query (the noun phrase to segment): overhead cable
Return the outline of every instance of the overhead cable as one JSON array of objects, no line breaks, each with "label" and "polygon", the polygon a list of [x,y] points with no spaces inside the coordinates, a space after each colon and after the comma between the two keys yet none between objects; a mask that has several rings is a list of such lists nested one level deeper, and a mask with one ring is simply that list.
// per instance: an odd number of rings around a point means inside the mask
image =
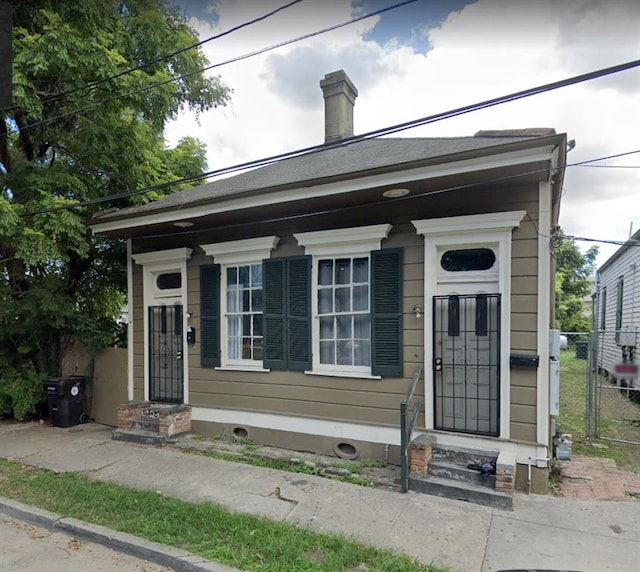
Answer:
[{"label": "overhead cable", "polygon": [[[172,186],[269,165],[283,160],[350,145],[369,139],[373,139],[386,135],[396,133],[493,106],[509,102],[617,73],[640,66],[640,59],[623,64],[602,69],[499,97],[395,125],[382,128],[358,135],[333,143],[313,146],[210,171],[200,174],[134,190],[87,200],[70,205],[63,205],[33,212],[28,214],[38,214],[87,206],[138,195],[153,191],[163,190]],[[637,150],[576,163],[569,166],[576,166],[637,153]]]},{"label": "overhead cable", "polygon": [[[127,97],[148,91],[210,70],[219,67],[247,59],[273,50],[282,47],[332,31],[406,5],[416,2],[418,0],[404,0],[403,2],[365,14],[347,21],[334,25],[288,40],[239,56],[187,73],[179,75],[112,97],[98,100],[83,107],[26,125],[25,127],[29,128],[49,123],[70,116],[79,114],[99,106]],[[20,129],[7,130],[7,134],[18,133]]]},{"label": "overhead cable", "polygon": [[170,53],[145,62],[135,67],[124,70],[108,77],[93,81],[77,88],[66,91],[45,100],[47,101],[54,101],[79,92],[93,88],[105,83],[146,68],[152,65],[166,60],[185,52],[199,47],[211,41],[216,40],[257,23],[263,21],[292,6],[304,0],[292,0],[292,1],[269,12],[263,15],[242,23],[229,29],[200,41]]}]

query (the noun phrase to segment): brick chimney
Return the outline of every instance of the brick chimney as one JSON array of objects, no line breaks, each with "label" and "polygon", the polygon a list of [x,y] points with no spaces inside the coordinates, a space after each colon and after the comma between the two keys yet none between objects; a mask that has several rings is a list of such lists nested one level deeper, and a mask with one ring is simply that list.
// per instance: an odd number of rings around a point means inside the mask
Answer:
[{"label": "brick chimney", "polygon": [[357,89],[342,69],[325,75],[324,79],[320,81],[325,103],[325,143],[332,143],[353,136],[353,111],[355,100],[358,94]]}]

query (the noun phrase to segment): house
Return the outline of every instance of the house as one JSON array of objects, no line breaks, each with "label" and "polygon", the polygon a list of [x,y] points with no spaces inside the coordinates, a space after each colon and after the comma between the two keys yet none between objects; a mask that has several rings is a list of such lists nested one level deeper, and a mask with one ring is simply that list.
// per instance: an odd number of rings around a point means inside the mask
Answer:
[{"label": "house", "polygon": [[481,131],[470,137],[430,138],[353,138],[353,110],[358,91],[343,71],[327,74],[321,82],[325,103],[325,144],[315,151],[174,194],[154,203],[98,214],[90,225],[96,233],[127,239],[129,252],[129,315],[133,317],[129,348],[129,398],[136,402],[171,402],[191,405],[192,428],[196,433],[246,436],[260,443],[351,458],[359,456],[399,462],[399,407],[415,372],[420,377],[415,396],[424,403],[413,436],[432,435],[442,447],[497,452],[517,474],[518,486],[545,487],[550,449],[549,340],[553,314],[554,271],[548,238],[557,223],[567,138],[551,129]]},{"label": "house", "polygon": [[596,271],[596,298],[597,360],[598,369],[603,373],[624,387],[639,387],[638,381],[616,374],[616,364],[637,361],[637,351],[640,336],[640,230],[634,234]]}]

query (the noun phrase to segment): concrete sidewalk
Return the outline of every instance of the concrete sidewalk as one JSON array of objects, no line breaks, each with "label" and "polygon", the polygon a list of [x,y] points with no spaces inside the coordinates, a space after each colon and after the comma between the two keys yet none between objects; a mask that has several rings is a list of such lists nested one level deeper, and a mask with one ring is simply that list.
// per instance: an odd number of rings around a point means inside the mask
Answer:
[{"label": "concrete sidewalk", "polygon": [[66,429],[30,424],[0,424],[0,457],[56,471],[89,471],[90,478],[156,491],[191,502],[212,501],[235,511],[247,512],[308,527],[319,532],[342,533],[369,544],[401,551],[425,563],[431,563],[458,571],[486,572],[513,569],[640,572],[640,503],[632,499],[627,502],[587,501],[540,496],[516,494],[512,512],[414,493],[405,494],[344,483],[320,477],[286,472],[192,455],[174,448],[137,445],[111,440],[112,428],[93,424],[82,425]]}]

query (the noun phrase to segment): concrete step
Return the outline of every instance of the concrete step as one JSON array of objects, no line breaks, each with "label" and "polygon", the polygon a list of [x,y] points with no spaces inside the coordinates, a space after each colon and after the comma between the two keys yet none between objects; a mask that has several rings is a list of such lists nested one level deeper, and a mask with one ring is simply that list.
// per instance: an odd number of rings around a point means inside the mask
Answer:
[{"label": "concrete step", "polygon": [[131,421],[131,429],[136,430],[150,431],[151,432],[159,433],[160,427],[160,419],[139,418]]},{"label": "concrete step", "polygon": [[156,431],[150,431],[142,429],[115,429],[112,434],[112,440],[132,442],[140,444],[155,445],[160,445],[166,442],[166,436],[161,434]]},{"label": "concrete step", "polygon": [[428,476],[424,478],[418,478],[412,475],[409,479],[409,489],[414,491],[438,496],[446,498],[471,502],[478,504],[506,510],[512,510],[513,506],[513,500],[512,495],[490,489],[486,487],[466,482],[460,481],[434,476]]},{"label": "concrete step", "polygon": [[495,489],[495,474],[491,474],[484,477],[478,470],[470,469],[465,465],[452,462],[432,459],[429,463],[428,468],[429,475],[448,479],[455,481],[466,482],[491,489]]},{"label": "concrete step", "polygon": [[455,463],[466,466],[470,462],[481,464],[494,461],[495,462],[498,456],[498,451],[489,451],[478,449],[459,447],[449,447],[441,445],[434,445],[432,452],[432,459]]}]

